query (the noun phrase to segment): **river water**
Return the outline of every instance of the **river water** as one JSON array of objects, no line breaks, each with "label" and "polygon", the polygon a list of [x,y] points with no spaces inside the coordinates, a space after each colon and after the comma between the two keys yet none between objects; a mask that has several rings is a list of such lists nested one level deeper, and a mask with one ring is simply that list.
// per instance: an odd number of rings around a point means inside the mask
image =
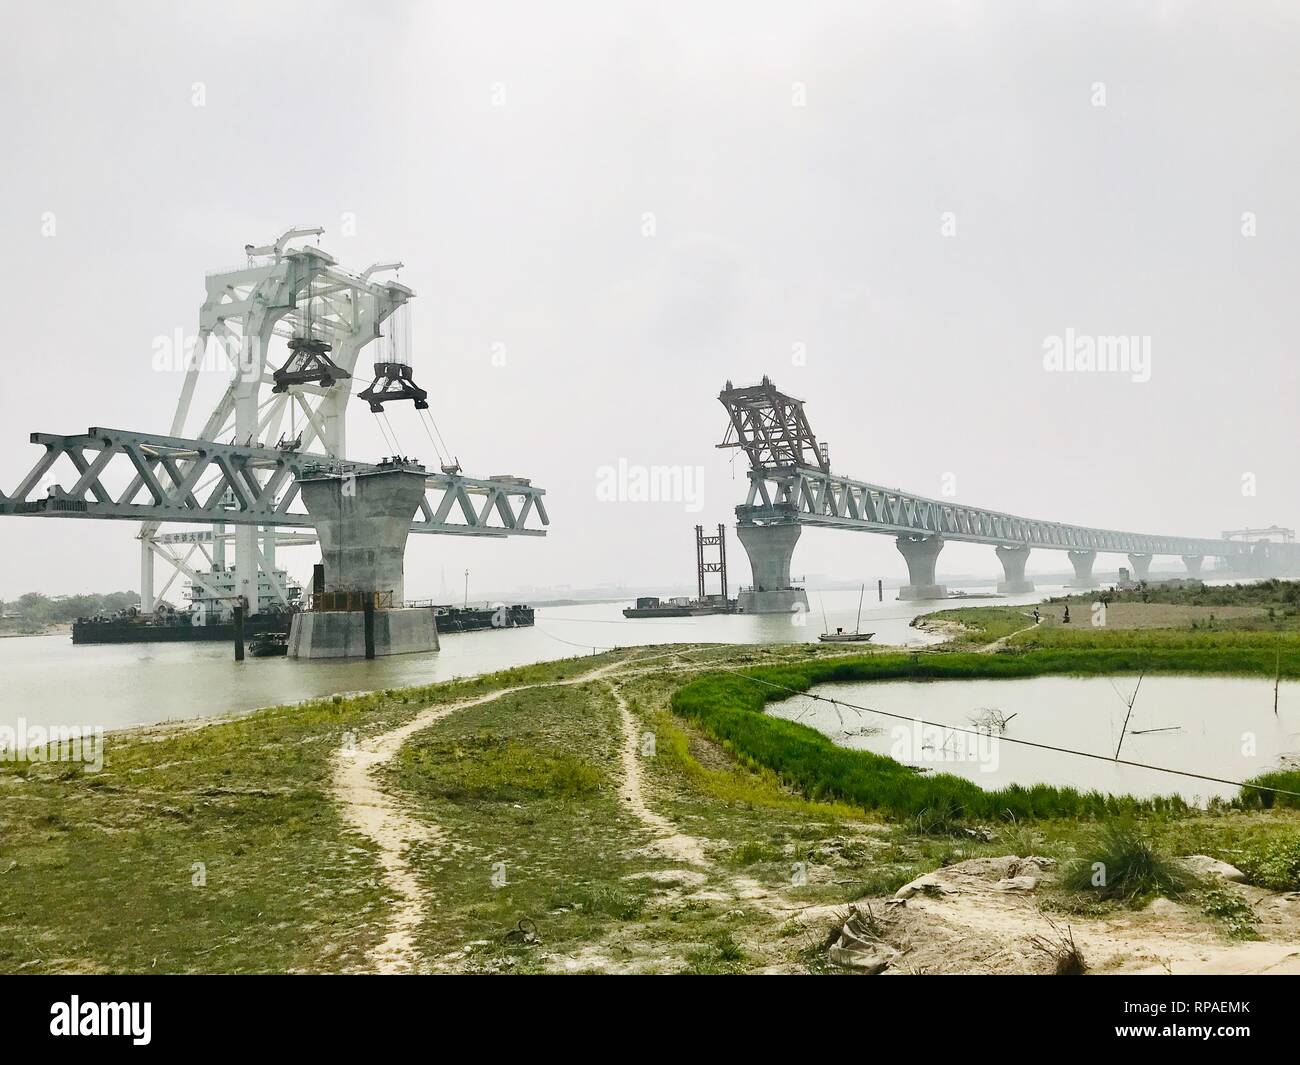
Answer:
[{"label": "river water", "polygon": [[[1233,797],[1240,790],[1232,786],[1021,745],[1010,741],[1025,740],[1113,757],[1138,680],[1137,676],[1087,677],[1049,676],[1016,680],[899,681],[826,685],[813,692],[882,713],[863,713],[798,696],[769,706],[769,713],[816,727],[841,745],[888,755],[908,764],[966,777],[986,789],[1040,783],[1143,796],[1179,794],[1192,803],[1212,796]],[[1300,753],[1300,683],[1282,683],[1275,717],[1272,679],[1152,675],[1141,680],[1120,753],[1127,760],[1238,781],[1278,767],[1281,756]],[[976,739],[941,726],[972,727],[972,718],[991,708],[1010,718],[1002,740]]]},{"label": "river water", "polygon": [[[232,648],[224,643],[95,645],[73,646],[68,635],[0,639],[0,726],[70,724],[111,728],[232,713],[337,693],[415,685],[585,654],[617,646],[701,642],[744,644],[815,642],[824,625],[853,629],[860,595],[856,590],[812,593],[809,615],[721,615],[692,618],[626,620],[621,612],[628,601],[540,608],[533,628],[442,635],[440,652],[365,660],[302,662],[280,657],[233,662]],[[862,611],[862,629],[876,632],[874,643],[913,646],[935,642],[940,638],[909,626],[914,616],[943,608],[943,603],[899,603],[887,589],[885,602],[875,602],[870,590]],[[987,601],[996,604],[1032,603],[1062,590],[1044,586],[1035,594]]]}]

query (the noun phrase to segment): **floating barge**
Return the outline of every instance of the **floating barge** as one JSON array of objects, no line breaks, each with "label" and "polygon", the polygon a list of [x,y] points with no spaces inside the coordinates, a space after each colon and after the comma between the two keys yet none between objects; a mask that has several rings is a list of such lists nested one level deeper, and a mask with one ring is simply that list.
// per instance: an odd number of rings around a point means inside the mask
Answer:
[{"label": "floating barge", "polygon": [[[79,619],[72,624],[72,642],[77,645],[169,642],[233,642],[235,634],[233,621],[212,620],[197,624],[190,614],[175,612],[146,615],[134,611],[107,618]],[[437,632],[441,634],[533,626],[535,622],[534,609],[524,604],[499,607],[473,608],[449,606],[430,606],[435,612]],[[250,642],[260,637],[288,637],[293,613],[254,614],[244,620],[244,634]]]},{"label": "floating barge", "polygon": [[719,596],[712,596],[702,600],[691,600],[684,597],[678,597],[663,601],[658,597],[637,597],[635,606],[623,609],[623,616],[633,619],[649,618],[688,617],[721,614],[731,614],[736,612],[736,600],[729,600]]},{"label": "floating barge", "polygon": [[516,604],[507,606],[475,608],[448,606],[434,606],[438,634],[534,626],[535,621],[534,607]]},{"label": "floating barge", "polygon": [[[77,644],[117,644],[128,643],[233,641],[235,633],[233,621],[215,621],[197,625],[188,614],[175,613],[158,615],[136,615],[105,618],[77,619],[72,626],[72,643]],[[253,615],[245,621],[245,637],[277,634],[288,636],[291,614],[267,615]]]},{"label": "floating barge", "polygon": [[[630,619],[688,617],[737,613],[737,600],[728,598],[727,589],[725,526],[718,524],[716,534],[705,535],[703,526],[695,526],[698,585],[697,598],[673,597],[664,600],[655,596],[637,597],[634,606],[623,609],[623,615]],[[720,591],[716,594],[706,593],[706,576],[713,573],[719,574]],[[707,557],[707,548],[716,548],[716,558],[710,561]]]}]

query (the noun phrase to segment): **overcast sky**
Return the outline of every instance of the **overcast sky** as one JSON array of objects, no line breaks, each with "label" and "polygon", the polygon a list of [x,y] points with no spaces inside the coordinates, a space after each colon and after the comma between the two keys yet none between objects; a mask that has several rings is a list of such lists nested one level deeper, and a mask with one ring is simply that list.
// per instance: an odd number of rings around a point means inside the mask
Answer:
[{"label": "overcast sky", "polygon": [[[355,269],[398,257],[414,290],[414,368],[444,435],[470,474],[523,474],[547,489],[553,530],[545,541],[471,542],[455,537],[413,537],[407,560],[407,593],[430,596],[471,568],[473,588],[694,581],[692,526],[733,520],[746,488],[740,459],[716,449],[727,420],[715,397],[726,379],[751,383],[764,373],[802,399],[838,473],[1034,517],[1146,532],[1212,536],[1229,527],[1300,523],[1296,433],[1300,123],[1300,6],[1280,3],[630,3],[66,3],[7,4],[0,48],[0,114],[6,138],[0,193],[7,385],[0,393],[0,487],[9,492],[38,456],[28,432],[80,433],[89,425],[167,431],[181,378],[152,368],[153,338],[195,330],[205,271],[241,262],[244,244],[269,242],[291,224],[325,226],[321,246]],[[0,520],[0,596],[134,588],[139,554],[130,523]],[[793,571],[852,579],[906,576],[889,537],[805,530]],[[602,501],[597,471],[619,463],[703,467],[699,504]],[[1044,346],[1066,336],[1147,338],[1149,381],[1119,372],[1049,372]],[[997,571],[991,547],[948,545],[939,575]],[[350,419],[352,458],[375,459],[387,450],[362,402]],[[413,410],[389,414],[405,450],[425,458]],[[310,547],[281,555],[300,578],[316,559]],[[1064,570],[1063,556],[1036,552],[1028,570]],[[750,577],[733,537],[737,584]]]}]

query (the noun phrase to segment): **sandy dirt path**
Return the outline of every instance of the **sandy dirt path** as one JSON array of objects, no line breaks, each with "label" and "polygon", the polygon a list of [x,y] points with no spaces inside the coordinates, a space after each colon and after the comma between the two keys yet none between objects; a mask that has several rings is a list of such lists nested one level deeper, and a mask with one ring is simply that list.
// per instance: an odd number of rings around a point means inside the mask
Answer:
[{"label": "sandy dirt path", "polygon": [[609,686],[619,708],[623,734],[623,742],[620,753],[621,770],[620,797],[627,803],[630,811],[656,836],[653,847],[669,859],[702,866],[706,862],[703,846],[698,839],[682,833],[665,817],[649,809],[644,798],[641,760],[643,756],[641,750],[643,739],[636,718],[617,684],[611,682]]},{"label": "sandy dirt path", "polygon": [[499,689],[474,698],[426,709],[402,726],[334,752],[331,792],[347,823],[375,843],[385,883],[396,896],[387,936],[371,954],[371,968],[378,973],[417,972],[419,960],[414,945],[414,935],[424,914],[425,896],[407,857],[412,844],[438,844],[442,838],[438,827],[428,819],[416,818],[382,788],[374,776],[377,769],[390,762],[407,739],[451,714],[526,690],[577,685],[598,680],[626,663],[615,662],[567,680]]},{"label": "sandy dirt path", "polygon": [[1038,621],[1034,623],[978,648],[976,653],[994,653],[1000,650],[1008,644],[1010,640],[1024,632],[1030,631],[1038,627]]}]

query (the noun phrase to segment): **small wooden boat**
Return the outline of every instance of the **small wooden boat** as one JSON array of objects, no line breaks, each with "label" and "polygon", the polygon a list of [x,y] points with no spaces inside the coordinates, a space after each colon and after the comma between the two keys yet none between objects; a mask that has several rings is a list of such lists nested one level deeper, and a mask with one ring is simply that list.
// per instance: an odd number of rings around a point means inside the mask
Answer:
[{"label": "small wooden boat", "polygon": [[[862,585],[860,593],[857,622],[854,632],[848,634],[840,627],[833,633],[826,631],[819,635],[819,642],[842,643],[867,642],[874,636],[873,632],[864,633],[860,631],[860,626],[862,603],[866,585]],[[824,602],[823,604],[824,628],[828,629],[825,617]]]},{"label": "small wooden boat", "polygon": [[846,632],[841,628],[837,628],[835,632],[824,632],[817,638],[825,644],[864,644],[876,633],[872,632]]}]

